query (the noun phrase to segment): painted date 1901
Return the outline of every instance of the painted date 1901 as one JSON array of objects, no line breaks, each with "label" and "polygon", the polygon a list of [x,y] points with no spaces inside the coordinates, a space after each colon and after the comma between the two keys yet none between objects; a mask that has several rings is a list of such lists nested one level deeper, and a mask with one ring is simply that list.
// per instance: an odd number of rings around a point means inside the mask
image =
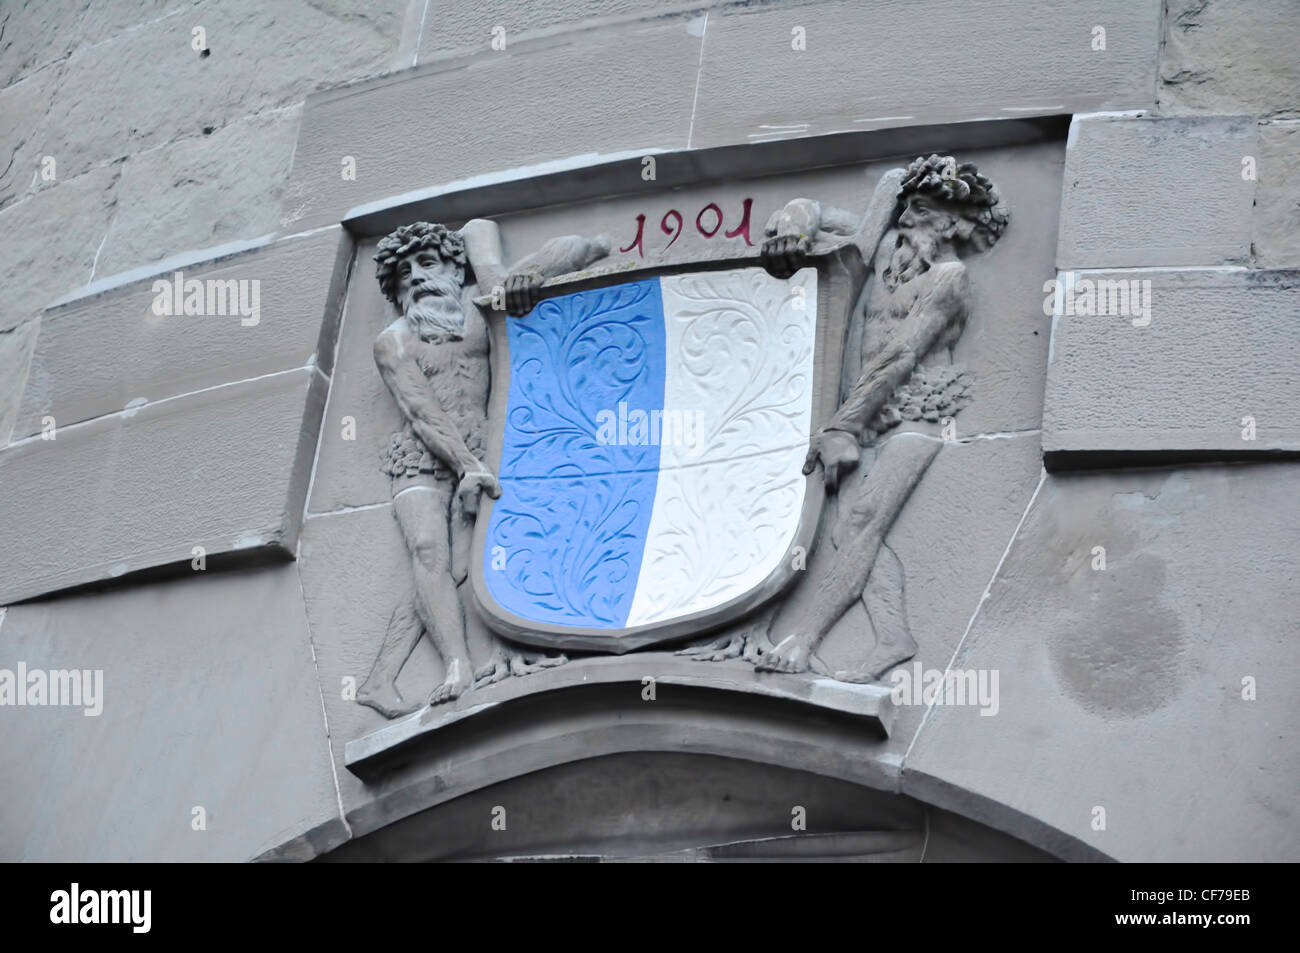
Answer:
[{"label": "painted date 1901", "polygon": [[[723,229],[724,215],[718,203],[709,202],[696,215],[694,224],[697,231],[705,238],[713,238]],[[671,237],[661,250],[666,250],[674,244],[681,235],[685,226],[685,220],[681,212],[671,207],[663,216],[659,224],[661,232]],[[744,198],[740,222],[733,228],[722,233],[724,238],[742,237],[748,246],[753,246],[750,236],[750,223],[753,198]],[[620,252],[626,253],[635,249],[640,257],[644,257],[644,238],[646,215],[642,213],[636,216],[636,235],[628,245],[620,248]]]}]

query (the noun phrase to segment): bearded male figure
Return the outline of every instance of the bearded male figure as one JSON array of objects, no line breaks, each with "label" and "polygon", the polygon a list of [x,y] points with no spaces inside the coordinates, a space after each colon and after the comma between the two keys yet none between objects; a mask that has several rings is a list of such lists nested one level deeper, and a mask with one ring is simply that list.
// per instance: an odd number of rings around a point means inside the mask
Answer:
[{"label": "bearded male figure", "polygon": [[525,653],[497,639],[493,658],[475,674],[466,638],[465,609],[457,589],[466,583],[471,538],[481,493],[497,499],[502,491],[495,476],[483,463],[490,382],[489,333],[486,319],[469,298],[468,285],[475,280],[484,294],[503,288],[507,313],[518,318],[537,305],[544,279],[584,268],[609,253],[609,238],[569,236],[550,240],[537,254],[517,264],[503,283],[499,234],[494,223],[472,219],[459,232],[427,221],[402,226],[379,242],[375,256],[379,288],[400,314],[374,341],[374,362],[406,421],[383,454],[383,470],[392,477],[393,509],[410,555],[414,592],[396,608],[372,669],[356,698],[390,718],[417,709],[399,695],[395,680],[423,631],[427,633],[442,658],[445,678],[427,699],[430,706],[456,699],[477,679],[490,682],[562,662],[564,658]]},{"label": "bearded male figure", "polygon": [[[962,257],[990,249],[1010,220],[991,182],[968,163],[959,166],[953,158],[930,155],[884,175],[860,224],[853,215],[798,198],[772,217],[762,251],[763,265],[777,278],[794,273],[817,243],[852,234],[869,269],[865,308],[851,319],[846,343],[841,407],[811,440],[804,473],[820,467],[829,497],[838,496],[829,542],[835,552],[821,553],[800,585],[806,597],[787,599],[771,620],[766,648],[749,648],[745,655],[760,669],[784,672],[808,671],[819,643],[850,607],[861,597],[877,640],[857,669],[833,673],[844,681],[873,681],[917,651],[906,620],[902,564],[883,541],[897,516],[939,450],[942,441],[926,434],[880,436],[906,420],[938,421],[954,415],[966,402],[966,380],[952,364],[951,350],[964,328],[970,304],[970,285]],[[844,479],[857,467],[863,472],[859,479]]]}]

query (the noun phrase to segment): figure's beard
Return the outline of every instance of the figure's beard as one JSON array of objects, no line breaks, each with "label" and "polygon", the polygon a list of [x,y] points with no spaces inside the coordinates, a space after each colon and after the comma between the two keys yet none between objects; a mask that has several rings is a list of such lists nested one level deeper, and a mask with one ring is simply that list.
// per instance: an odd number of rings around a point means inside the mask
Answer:
[{"label": "figure's beard", "polygon": [[421,297],[409,306],[406,312],[406,318],[422,340],[436,343],[442,341],[462,339],[464,334],[465,316],[458,294],[454,295],[430,296]]},{"label": "figure's beard", "polygon": [[911,280],[928,270],[938,251],[938,243],[932,234],[926,229],[908,228],[899,231],[897,244],[886,272],[886,278],[891,287],[896,287]]}]

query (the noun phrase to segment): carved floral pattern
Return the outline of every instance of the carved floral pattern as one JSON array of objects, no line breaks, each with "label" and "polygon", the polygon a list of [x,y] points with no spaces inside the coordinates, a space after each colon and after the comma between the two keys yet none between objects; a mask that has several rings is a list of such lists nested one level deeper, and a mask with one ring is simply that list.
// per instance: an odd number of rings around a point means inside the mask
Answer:
[{"label": "carved floral pattern", "polygon": [[707,426],[700,459],[721,459],[805,443],[809,433],[815,335],[816,271],[806,268],[788,280],[773,279],[758,267],[664,278],[665,310],[676,327],[669,327],[670,386],[682,393],[679,403],[703,409]]},{"label": "carved floral pattern", "polygon": [[[502,607],[539,623],[607,628],[632,627],[708,610],[742,596],[765,580],[780,563],[797,530],[806,484],[801,468],[810,428],[815,340],[816,272],[808,268],[789,280],[773,279],[758,267],[657,278],[547,300],[526,319],[510,324],[511,380],[501,466],[503,494],[493,507],[483,566],[489,589]],[[621,405],[692,413],[701,424],[688,441],[611,444],[600,437],[600,416]]]},{"label": "carved floral pattern", "polygon": [[775,279],[759,268],[680,275],[663,279],[664,304],[669,323],[668,389],[675,392],[674,403],[703,408],[704,429],[701,446],[683,455],[679,447],[664,447],[655,509],[643,558],[642,576],[657,582],[640,590],[628,624],[660,622],[713,608],[745,594],[765,580],[781,565],[797,532],[806,486],[802,468],[810,432],[816,325],[816,272],[809,267],[787,280]]},{"label": "carved floral pattern", "polygon": [[[490,592],[504,607],[534,621],[577,626],[620,627],[627,616],[640,565],[644,534],[652,512],[660,448],[604,442],[599,438],[599,415],[621,403],[654,407],[662,398],[663,320],[656,278],[546,300],[529,317],[510,323],[511,382],[501,464],[502,496],[493,506],[485,571]],[[491,565],[492,546],[504,557],[504,564]]]}]

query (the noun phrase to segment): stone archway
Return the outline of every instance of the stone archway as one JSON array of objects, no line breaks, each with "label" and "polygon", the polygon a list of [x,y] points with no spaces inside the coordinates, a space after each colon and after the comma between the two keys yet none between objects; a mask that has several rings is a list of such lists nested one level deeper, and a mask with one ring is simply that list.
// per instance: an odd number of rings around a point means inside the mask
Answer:
[{"label": "stone archway", "polygon": [[612,754],[561,764],[482,788],[408,816],[323,854],[322,861],[529,861],[533,860],[710,862],[787,860],[881,862],[1006,861],[1048,861],[1056,859],[1012,837],[910,797],[786,767],[714,755],[656,751]]}]

